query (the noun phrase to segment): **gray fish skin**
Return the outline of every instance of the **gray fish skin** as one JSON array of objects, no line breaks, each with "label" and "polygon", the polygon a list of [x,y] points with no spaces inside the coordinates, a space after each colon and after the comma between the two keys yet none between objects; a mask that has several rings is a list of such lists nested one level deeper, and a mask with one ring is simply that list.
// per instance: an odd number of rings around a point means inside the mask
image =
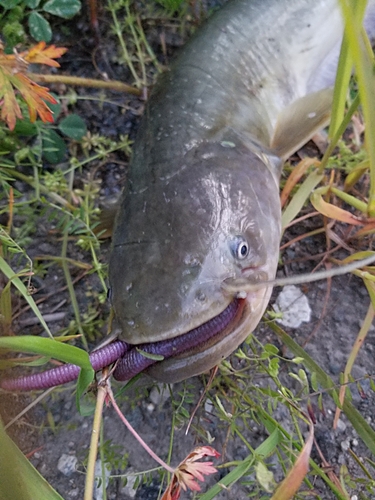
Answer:
[{"label": "gray fish skin", "polygon": [[[281,227],[281,213],[279,199],[279,178],[284,159],[310,138],[329,118],[332,90],[343,29],[341,14],[337,0],[240,0],[230,2],[203,26],[181,52],[169,71],[160,78],[147,105],[135,145],[128,178],[115,228],[109,271],[112,304],[122,340],[134,344],[163,340],[183,334],[221,313],[233,298],[223,292],[221,285],[226,278],[247,277],[255,281],[274,279],[277,268]],[[156,364],[148,370],[152,376],[162,381],[173,382],[207,371],[231,353],[257,325],[268,303],[271,290],[266,288],[248,295],[243,316],[230,333],[213,344]],[[249,251],[241,255],[244,245]]]}]

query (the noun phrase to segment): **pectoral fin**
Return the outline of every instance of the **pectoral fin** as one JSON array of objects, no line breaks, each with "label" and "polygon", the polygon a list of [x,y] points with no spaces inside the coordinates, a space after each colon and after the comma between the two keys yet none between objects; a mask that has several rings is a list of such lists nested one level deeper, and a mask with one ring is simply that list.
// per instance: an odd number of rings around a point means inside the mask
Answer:
[{"label": "pectoral fin", "polygon": [[286,159],[303,145],[320,129],[326,126],[329,122],[333,96],[333,88],[328,88],[308,95],[295,101],[279,114],[275,129],[271,143],[271,148],[281,158]]}]

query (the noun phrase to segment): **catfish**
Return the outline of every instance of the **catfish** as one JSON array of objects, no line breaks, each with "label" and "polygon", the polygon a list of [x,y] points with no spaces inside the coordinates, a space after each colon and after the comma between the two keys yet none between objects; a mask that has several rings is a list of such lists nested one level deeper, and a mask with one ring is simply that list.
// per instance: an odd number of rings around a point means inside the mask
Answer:
[{"label": "catfish", "polygon": [[[263,286],[244,293],[240,286],[224,287],[227,281],[259,283],[274,280],[277,269],[281,231],[281,211],[279,197],[279,182],[284,161],[329,122],[337,64],[344,30],[342,14],[337,0],[232,0],[210,18],[184,47],[169,69],[159,78],[147,104],[134,147],[126,184],[116,219],[109,265],[110,298],[114,313],[113,336],[117,339],[90,355],[94,369],[98,370],[117,360],[114,377],[125,381],[141,371],[160,381],[176,382],[207,371],[233,352],[257,326],[267,306],[273,286]],[[1,386],[7,389],[27,390],[49,387],[76,378],[80,369],[72,364],[40,374],[2,381]],[[371,37],[375,32],[375,0],[371,0],[367,8],[364,25]]]}]

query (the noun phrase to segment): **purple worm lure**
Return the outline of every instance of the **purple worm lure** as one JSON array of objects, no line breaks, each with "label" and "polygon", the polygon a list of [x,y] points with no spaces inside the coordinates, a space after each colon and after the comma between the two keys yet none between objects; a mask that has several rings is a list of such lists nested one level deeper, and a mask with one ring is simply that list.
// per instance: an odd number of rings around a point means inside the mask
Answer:
[{"label": "purple worm lure", "polygon": [[[118,361],[114,374],[115,379],[121,381],[127,380],[159,361],[146,356],[142,352],[153,355],[158,355],[167,358],[181,354],[190,349],[206,343],[225,329],[236,316],[240,308],[241,300],[235,298],[222,313],[194,329],[178,337],[157,342],[143,344],[136,346],[118,340],[90,354],[90,361],[94,370],[97,371]],[[40,373],[14,378],[0,380],[0,388],[10,391],[27,391],[45,389],[67,383],[76,380],[79,374],[80,367],[72,364],[66,364]]]}]

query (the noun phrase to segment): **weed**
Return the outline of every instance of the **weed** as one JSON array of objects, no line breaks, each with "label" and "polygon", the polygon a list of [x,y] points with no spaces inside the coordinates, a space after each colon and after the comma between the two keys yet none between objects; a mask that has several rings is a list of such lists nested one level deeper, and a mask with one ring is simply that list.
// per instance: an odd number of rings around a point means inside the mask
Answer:
[{"label": "weed", "polygon": [[52,28],[48,18],[54,16],[64,19],[70,19],[79,12],[81,8],[81,4],[80,0],[0,0],[0,5],[4,10],[0,17],[0,30],[4,37],[6,43],[10,49],[20,43],[24,43],[26,36],[26,23],[30,34],[36,41],[50,42],[53,35]]}]

